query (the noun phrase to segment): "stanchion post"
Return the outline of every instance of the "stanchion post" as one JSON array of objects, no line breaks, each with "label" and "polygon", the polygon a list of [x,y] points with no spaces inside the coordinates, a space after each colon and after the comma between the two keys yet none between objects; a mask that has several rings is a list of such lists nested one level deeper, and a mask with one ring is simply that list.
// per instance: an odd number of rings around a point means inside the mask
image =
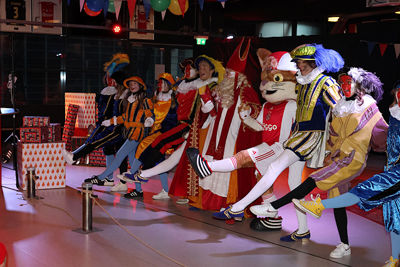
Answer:
[{"label": "stanchion post", "polygon": [[84,182],[82,185],[82,194],[83,192],[82,199],[82,230],[85,232],[90,232],[93,230],[92,225],[92,194],[93,184]]},{"label": "stanchion post", "polygon": [[30,198],[35,198],[36,196],[36,192],[35,179],[36,181],[35,169],[34,167],[30,167],[28,168],[27,169],[27,197]]}]

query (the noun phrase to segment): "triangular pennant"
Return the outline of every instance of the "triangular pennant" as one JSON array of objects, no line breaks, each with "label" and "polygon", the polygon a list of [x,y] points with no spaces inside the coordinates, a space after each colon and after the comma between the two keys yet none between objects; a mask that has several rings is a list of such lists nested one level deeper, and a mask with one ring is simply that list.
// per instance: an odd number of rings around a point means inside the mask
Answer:
[{"label": "triangular pennant", "polygon": [[117,21],[118,19],[121,7],[122,1],[123,0],[114,0],[114,4],[116,16]]},{"label": "triangular pennant", "polygon": [[82,11],[85,1],[86,0],[80,0],[80,13]]},{"label": "triangular pennant", "polygon": [[400,44],[394,44],[394,47],[396,58],[398,58],[400,53]]},{"label": "triangular pennant", "polygon": [[143,0],[143,2],[145,10],[146,19],[150,18],[149,17],[151,6],[150,0]]},{"label": "triangular pennant", "polygon": [[368,48],[368,54],[371,55],[375,47],[376,43],[377,42],[367,42]]},{"label": "triangular pennant", "polygon": [[186,2],[187,0],[178,0],[180,8],[182,15],[183,17],[185,12],[185,8]]},{"label": "triangular pennant", "polygon": [[201,11],[203,11],[204,4],[204,0],[198,0],[198,2],[200,6]]},{"label": "triangular pennant", "polygon": [[384,43],[380,43],[379,46],[381,54],[381,56],[383,56],[387,48],[388,44]]},{"label": "triangular pennant", "polygon": [[67,1],[68,7],[70,4],[70,0]]},{"label": "triangular pennant", "polygon": [[165,16],[166,12],[166,10],[165,10],[161,12],[162,17],[162,21],[164,21]]},{"label": "triangular pennant", "polygon": [[223,8],[225,7],[225,2],[220,2]]},{"label": "triangular pennant", "polygon": [[108,12],[115,13],[115,11],[114,0],[109,0],[108,11]]},{"label": "triangular pennant", "polygon": [[128,4],[129,14],[130,19],[132,20],[133,16],[134,18],[134,13],[136,2],[136,0],[128,0]]}]

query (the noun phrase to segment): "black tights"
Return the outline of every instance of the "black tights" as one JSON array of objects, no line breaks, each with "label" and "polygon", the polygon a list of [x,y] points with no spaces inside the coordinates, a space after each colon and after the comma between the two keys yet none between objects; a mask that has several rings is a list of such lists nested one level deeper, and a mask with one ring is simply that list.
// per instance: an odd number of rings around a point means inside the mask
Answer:
[{"label": "black tights", "polygon": [[[302,199],[313,190],[316,186],[315,180],[311,178],[307,178],[304,182],[284,196],[270,203],[275,209],[279,209],[281,207],[291,203],[292,199]],[[347,221],[347,216],[345,208],[334,208],[334,215],[340,238],[342,243],[348,244]]]}]

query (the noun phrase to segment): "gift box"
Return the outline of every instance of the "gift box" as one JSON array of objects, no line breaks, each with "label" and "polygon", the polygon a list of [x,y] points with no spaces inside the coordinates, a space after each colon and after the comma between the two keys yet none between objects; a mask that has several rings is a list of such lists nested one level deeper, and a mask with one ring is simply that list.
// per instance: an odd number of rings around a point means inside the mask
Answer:
[{"label": "gift box", "polygon": [[89,165],[94,166],[98,166],[105,167],[106,165],[106,158],[104,154],[102,149],[98,149],[96,150],[95,150],[89,154]]},{"label": "gift box", "polygon": [[36,189],[63,188],[65,187],[66,172],[65,169],[65,162],[61,152],[65,145],[64,143],[52,143],[30,144],[19,142],[18,145],[18,151],[17,155],[18,159],[18,175],[19,183],[22,189],[26,191],[27,185],[27,169],[33,167],[35,168],[35,174],[38,178],[36,181]]},{"label": "gift box", "polygon": [[23,119],[23,127],[36,127],[45,126],[49,126],[50,120],[50,118],[45,116],[24,116]]},{"label": "gift box", "polygon": [[40,127],[21,127],[20,130],[20,138],[21,142],[26,143],[43,143],[48,142],[49,132],[49,127],[47,126],[42,126]]},{"label": "gift box", "polygon": [[70,151],[71,149],[71,139],[73,135],[75,127],[75,124],[79,107],[78,105],[70,104],[69,103],[68,108],[66,114],[67,114],[64,126],[64,132],[63,130],[62,140],[66,145],[66,150]]},{"label": "gift box", "polygon": [[59,123],[50,123],[49,128],[48,126],[49,133],[48,138],[48,142],[61,142],[62,139],[61,134],[61,124]]},{"label": "gift box", "polygon": [[65,101],[66,115],[67,113],[67,108],[69,104],[73,104],[79,106],[76,123],[75,122],[75,127],[80,128],[87,128],[90,124],[95,125],[96,119],[96,93],[65,93]]}]

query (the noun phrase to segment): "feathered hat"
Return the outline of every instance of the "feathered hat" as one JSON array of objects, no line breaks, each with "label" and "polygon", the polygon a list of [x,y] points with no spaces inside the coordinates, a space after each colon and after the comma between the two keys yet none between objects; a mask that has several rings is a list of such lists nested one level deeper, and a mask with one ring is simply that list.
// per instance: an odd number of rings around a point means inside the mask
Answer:
[{"label": "feathered hat", "polygon": [[340,54],[334,50],[330,49],[326,49],[320,44],[305,44],[295,48],[295,49],[291,51],[290,55],[294,61],[299,60],[304,60],[308,61],[310,60],[314,60],[317,67],[324,70],[328,72],[338,72],[344,65],[344,61]]},{"label": "feathered hat", "polygon": [[225,72],[225,69],[220,61],[218,61],[206,55],[201,55],[197,57],[194,63],[195,66],[198,71],[199,67],[199,63],[202,61],[206,61],[214,70],[214,74],[212,75],[216,75],[218,78],[218,83],[219,83],[223,80]]},{"label": "feathered hat", "polygon": [[383,94],[383,90],[382,88],[383,84],[380,80],[374,73],[370,72],[367,71],[361,68],[351,67],[347,74],[352,77],[353,80],[360,85],[360,86],[365,92],[369,94],[373,94],[376,101],[382,100],[381,99]]},{"label": "feathered hat", "polygon": [[245,38],[243,36],[239,44],[228,61],[226,65],[226,68],[231,69],[239,73],[244,73],[244,72],[246,65],[250,47],[251,39],[249,38],[247,42],[247,45],[243,53],[243,55],[240,55],[242,46]]},{"label": "feathered hat", "polygon": [[120,70],[130,63],[129,57],[127,54],[119,53],[118,53],[113,55],[112,59],[104,64],[104,71],[109,75],[107,76],[111,77],[113,73]]},{"label": "feathered hat", "polygon": [[129,87],[128,83],[131,81],[134,81],[138,83],[143,86],[143,90],[145,91],[147,90],[147,86],[146,85],[142,79],[143,78],[141,78],[137,76],[132,76],[130,77],[126,79],[125,79],[123,83],[126,88],[130,88]]}]

